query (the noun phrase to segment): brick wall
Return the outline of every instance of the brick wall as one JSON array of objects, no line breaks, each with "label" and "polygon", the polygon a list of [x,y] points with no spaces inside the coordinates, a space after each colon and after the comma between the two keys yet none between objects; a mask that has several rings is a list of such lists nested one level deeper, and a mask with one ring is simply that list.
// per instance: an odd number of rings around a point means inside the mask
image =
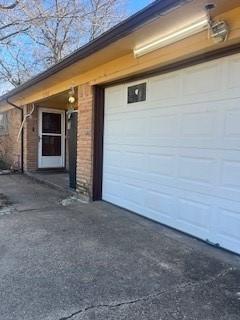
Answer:
[{"label": "brick wall", "polygon": [[93,89],[89,84],[85,84],[78,87],[78,130],[77,153],[77,190],[80,194],[89,199],[93,198],[92,197],[92,193],[93,155]]},{"label": "brick wall", "polygon": [[21,136],[18,142],[17,137],[21,123],[21,113],[19,110],[15,109],[10,109],[12,110],[7,111],[7,130],[4,134],[0,135],[0,157],[3,157],[5,161],[7,161],[9,165],[10,166],[15,169],[20,169],[21,167]]},{"label": "brick wall", "polygon": [[[38,110],[36,106],[35,109],[31,116],[29,117],[25,123],[24,128],[24,171],[33,171],[37,169],[38,163],[37,165],[38,155]],[[32,105],[28,105],[24,107],[24,114],[30,113],[32,109]]]}]

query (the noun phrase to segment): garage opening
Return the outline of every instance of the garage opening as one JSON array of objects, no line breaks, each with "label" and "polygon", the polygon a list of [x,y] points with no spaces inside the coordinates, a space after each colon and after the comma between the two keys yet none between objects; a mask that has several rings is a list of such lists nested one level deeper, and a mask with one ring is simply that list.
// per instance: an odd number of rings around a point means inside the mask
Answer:
[{"label": "garage opening", "polygon": [[230,56],[135,82],[122,84],[106,88],[105,93],[102,199],[177,229],[240,254],[240,63],[240,53]]}]

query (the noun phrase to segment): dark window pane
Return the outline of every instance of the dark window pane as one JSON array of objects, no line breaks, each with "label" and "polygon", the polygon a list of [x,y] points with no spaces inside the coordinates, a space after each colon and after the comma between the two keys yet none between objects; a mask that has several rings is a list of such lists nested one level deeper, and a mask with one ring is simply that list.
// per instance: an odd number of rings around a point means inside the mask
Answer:
[{"label": "dark window pane", "polygon": [[136,102],[145,101],[146,99],[146,83],[141,83],[143,84],[140,84],[128,87],[128,103],[132,103]]},{"label": "dark window pane", "polygon": [[61,156],[61,137],[59,136],[42,136],[42,156]]},{"label": "dark window pane", "polygon": [[61,134],[61,114],[51,113],[44,113],[46,112],[42,113],[42,132],[45,133],[52,133]]}]

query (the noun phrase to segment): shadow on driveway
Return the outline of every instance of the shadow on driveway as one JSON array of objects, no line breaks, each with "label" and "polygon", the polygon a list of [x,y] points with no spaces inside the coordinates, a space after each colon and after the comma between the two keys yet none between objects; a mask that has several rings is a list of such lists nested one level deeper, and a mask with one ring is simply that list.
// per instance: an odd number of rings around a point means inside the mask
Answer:
[{"label": "shadow on driveway", "polygon": [[240,320],[240,258],[229,253],[217,249],[190,237],[103,202],[88,204],[76,202],[66,207],[61,206],[60,201],[64,196],[57,191],[36,183],[21,175],[0,176],[0,192],[8,198],[14,208],[12,214],[0,216],[0,319],[9,320],[43,320],[84,319],[171,320],[177,319],[198,320]]}]

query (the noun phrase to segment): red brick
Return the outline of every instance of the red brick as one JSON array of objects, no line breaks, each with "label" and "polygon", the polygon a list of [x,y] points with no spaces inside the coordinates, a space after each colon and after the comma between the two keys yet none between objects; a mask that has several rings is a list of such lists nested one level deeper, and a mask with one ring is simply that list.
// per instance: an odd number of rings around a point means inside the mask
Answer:
[{"label": "red brick", "polygon": [[91,199],[92,197],[92,191],[93,159],[93,88],[89,84],[86,84],[79,86],[78,91],[78,131],[77,154],[77,191],[81,194]]},{"label": "red brick", "polygon": [[8,111],[7,112],[8,129],[5,135],[0,135],[0,156],[4,158],[4,159],[12,168],[16,169],[20,169],[21,167],[21,135],[19,140],[17,142],[17,138],[21,124],[21,112],[16,109],[12,109]]}]

